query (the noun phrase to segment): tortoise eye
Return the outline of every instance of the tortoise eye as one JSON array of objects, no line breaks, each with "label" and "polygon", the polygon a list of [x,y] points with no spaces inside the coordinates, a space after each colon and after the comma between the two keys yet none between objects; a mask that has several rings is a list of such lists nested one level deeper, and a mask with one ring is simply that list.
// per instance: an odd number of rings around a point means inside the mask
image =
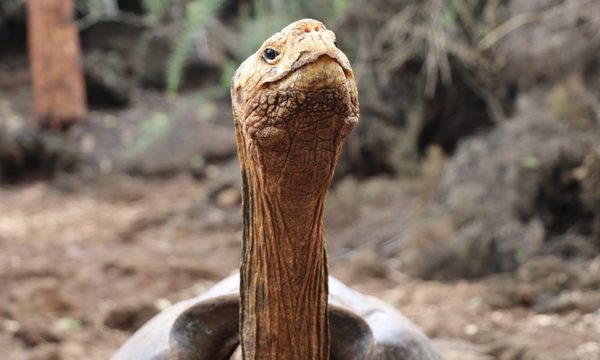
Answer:
[{"label": "tortoise eye", "polygon": [[271,48],[266,48],[264,51],[263,55],[266,61],[271,61],[275,59],[279,54],[280,53]]}]

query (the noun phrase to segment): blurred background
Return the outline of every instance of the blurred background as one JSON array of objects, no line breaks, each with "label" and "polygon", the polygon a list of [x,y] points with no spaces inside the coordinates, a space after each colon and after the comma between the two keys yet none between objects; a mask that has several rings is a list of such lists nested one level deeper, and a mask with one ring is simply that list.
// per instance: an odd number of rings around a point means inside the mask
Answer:
[{"label": "blurred background", "polygon": [[0,5],[0,355],[9,360],[105,359],[140,325],[169,304],[201,292],[238,268],[241,239],[240,183],[229,97],[229,82],[236,67],[268,37],[290,22],[305,17],[320,19],[338,35],[338,45],[351,59],[359,85],[362,121],[347,141],[328,200],[325,223],[331,273],[359,290],[384,298],[420,326],[450,359],[600,360],[600,2],[596,0],[311,0],[307,1],[191,0],[1,0]]}]

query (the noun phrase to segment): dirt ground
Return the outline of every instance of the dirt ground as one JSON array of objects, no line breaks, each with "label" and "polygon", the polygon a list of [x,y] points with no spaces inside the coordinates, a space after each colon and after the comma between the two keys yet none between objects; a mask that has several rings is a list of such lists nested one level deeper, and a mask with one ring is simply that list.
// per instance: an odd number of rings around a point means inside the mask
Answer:
[{"label": "dirt ground", "polygon": [[[229,155],[234,144],[228,111],[189,98],[176,112],[183,114],[183,121],[175,124],[180,133],[205,134],[188,152],[203,152],[208,162],[198,177],[187,171],[174,175],[171,170],[188,161],[164,151],[178,145],[177,136],[158,143],[157,147],[142,148],[151,157],[137,159],[142,169],[129,169],[131,173],[150,173],[154,176],[131,176],[115,169],[112,160],[122,148],[141,149],[135,134],[163,124],[151,114],[167,113],[169,105],[161,95],[143,94],[131,107],[115,116],[94,111],[78,142],[101,158],[99,172],[91,178],[79,174],[57,176],[50,181],[36,181],[0,186],[0,358],[11,360],[42,360],[107,359],[129,335],[154,314],[174,302],[199,293],[238,269],[241,243],[241,217],[238,162]],[[418,280],[398,271],[398,243],[411,224],[421,222],[424,209],[435,187],[439,170],[436,166],[422,178],[407,180],[376,177],[360,181],[348,176],[336,183],[327,200],[325,226],[331,274],[360,291],[377,296],[394,305],[418,325],[434,340],[447,359],[474,360],[496,359],[509,360],[600,360],[600,256],[584,261],[545,256],[530,259],[518,271],[471,280]],[[27,118],[30,95],[20,91],[29,81],[25,72],[19,86],[7,72],[0,88],[0,105]],[[205,114],[222,114],[218,124],[197,122],[190,109]],[[440,220],[436,236],[443,236],[448,225]],[[150,119],[146,130],[139,119]]]},{"label": "dirt ground", "polygon": [[[186,175],[160,180],[144,180],[121,176],[108,178],[96,184],[67,192],[54,183],[40,182],[0,188],[0,325],[0,352],[8,359],[106,359],[133,330],[160,309],[175,301],[202,291],[238,268],[241,230],[238,192],[230,186],[211,194],[209,190],[219,178],[217,169],[214,178],[196,180]],[[369,237],[384,238],[412,216],[420,201],[396,180],[377,178],[363,182],[347,179],[338,184],[330,196],[326,220],[331,272],[357,289],[378,296],[395,305],[434,339],[449,359],[600,359],[600,310],[571,310],[540,313],[524,305],[500,304],[517,278],[508,274],[472,281],[443,282],[412,279],[393,270],[393,258],[385,259]],[[593,262],[580,265],[600,273],[600,257]],[[355,194],[351,201],[347,196],[348,192]]]}]

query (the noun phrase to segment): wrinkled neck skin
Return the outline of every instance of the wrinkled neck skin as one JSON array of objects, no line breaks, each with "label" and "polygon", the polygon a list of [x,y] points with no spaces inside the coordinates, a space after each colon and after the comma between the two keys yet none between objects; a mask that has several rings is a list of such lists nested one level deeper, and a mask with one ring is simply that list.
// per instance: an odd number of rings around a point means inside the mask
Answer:
[{"label": "wrinkled neck skin", "polygon": [[[321,359],[328,355],[327,290],[327,272],[322,230],[322,215],[325,191],[320,191],[300,206],[287,199],[285,195],[293,192],[290,174],[278,176],[268,167],[276,167],[264,159],[254,159],[249,155],[251,167],[259,161],[260,171],[244,170],[244,236],[241,273],[242,333],[244,359],[276,359],[278,354],[290,349],[295,352],[290,359],[301,359],[303,354],[310,354],[310,358]],[[279,181],[287,181],[286,188],[276,186]],[[296,336],[301,333],[318,335],[316,337]],[[260,354],[269,354],[265,358]]]},{"label": "wrinkled neck skin", "polygon": [[[308,359],[329,359],[329,332],[327,310],[327,265],[323,237],[323,212],[325,198],[344,139],[358,121],[358,103],[355,83],[345,56],[336,48],[323,25],[313,20],[293,24],[274,36],[275,40],[300,41],[291,51],[281,46],[277,48],[282,57],[279,67],[269,67],[262,62],[261,50],[242,64],[234,76],[232,91],[237,144],[243,183],[243,245],[242,249],[240,331],[243,356],[244,360],[265,359],[301,360]],[[279,46],[268,39],[263,46]],[[295,55],[293,49],[303,50]]]},{"label": "wrinkled neck skin", "polygon": [[[299,114],[287,120],[286,128],[277,144],[261,144],[250,136],[241,126],[237,127],[243,180],[243,242],[241,276],[242,315],[241,322],[244,359],[328,359],[329,343],[327,308],[327,274],[326,256],[323,239],[323,212],[325,196],[332,177],[345,133],[335,113],[330,111],[314,114]],[[322,94],[306,94],[308,98]]]}]

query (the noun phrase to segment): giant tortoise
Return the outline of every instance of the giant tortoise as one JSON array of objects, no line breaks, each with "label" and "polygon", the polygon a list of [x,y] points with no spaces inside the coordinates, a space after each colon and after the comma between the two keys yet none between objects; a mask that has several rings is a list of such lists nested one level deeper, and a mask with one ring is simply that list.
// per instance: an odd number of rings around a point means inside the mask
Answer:
[{"label": "giant tortoise", "polygon": [[321,360],[328,359],[442,359],[425,336],[395,309],[375,298],[357,293],[328,275],[323,236],[323,210],[325,198],[344,139],[359,121],[359,101],[353,71],[344,53],[337,48],[334,35],[320,21],[305,19],[291,24],[265,41],[258,51],[241,64],[233,78],[231,92],[238,153],[242,176],[243,220],[242,264],[240,274],[227,278],[201,296],[180,302],[160,313],[134,334],[114,356],[113,360],[156,360],[163,359],[210,360],[229,359],[240,345],[243,359]]}]

